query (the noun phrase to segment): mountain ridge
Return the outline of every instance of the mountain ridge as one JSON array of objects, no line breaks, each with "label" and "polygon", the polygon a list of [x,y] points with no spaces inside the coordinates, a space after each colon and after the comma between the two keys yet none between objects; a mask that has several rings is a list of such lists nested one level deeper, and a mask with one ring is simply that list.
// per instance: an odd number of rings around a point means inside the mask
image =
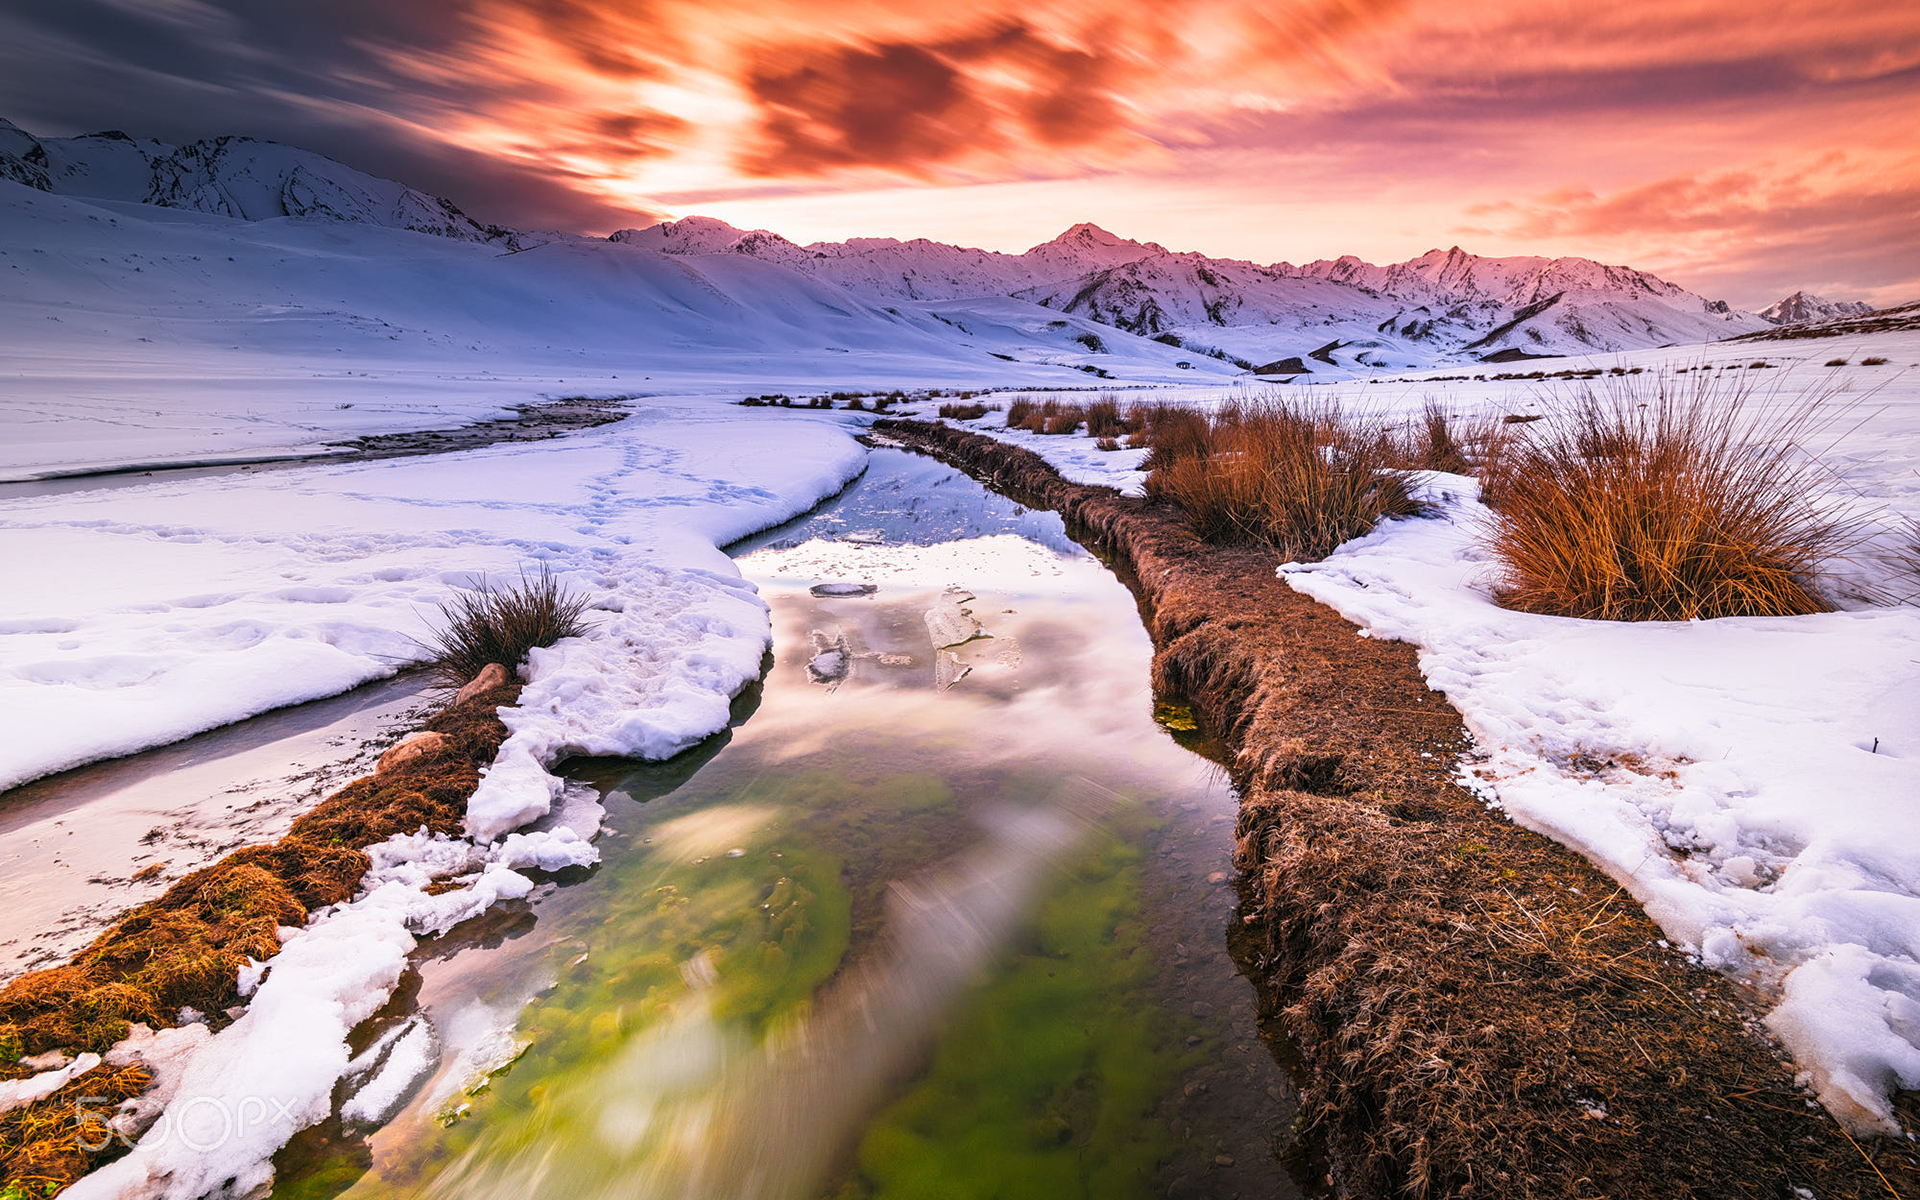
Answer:
[{"label": "mountain ridge", "polygon": [[[1855,315],[1868,307],[1797,292],[1755,315],[1706,298],[1648,272],[1571,256],[1479,256],[1453,245],[1397,263],[1375,264],[1352,255],[1295,264],[1225,259],[1122,237],[1086,221],[1018,254],[917,239],[861,238],[801,245],[769,230],[742,230],[714,217],[693,216],[615,232],[603,241],[673,256],[740,255],[833,285],[868,304],[937,303],[1008,298],[1233,362],[1299,361],[1302,374],[1406,369],[1515,353],[1555,355],[1621,351],[1736,336],[1780,325]],[[451,202],[291,146],[243,137],[208,138],[181,147],[112,130],[69,138],[40,138],[0,119],[0,178],[53,194],[184,209],[249,221],[289,218],[366,224],[519,250],[553,240],[602,242],[579,235],[539,235],[477,223]]]}]

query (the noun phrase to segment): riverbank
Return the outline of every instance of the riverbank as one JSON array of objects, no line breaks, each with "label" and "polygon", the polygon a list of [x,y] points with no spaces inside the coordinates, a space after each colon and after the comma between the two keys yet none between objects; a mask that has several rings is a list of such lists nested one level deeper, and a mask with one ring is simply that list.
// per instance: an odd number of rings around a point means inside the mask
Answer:
[{"label": "riverbank", "polygon": [[1920,1178],[1906,1145],[1889,1139],[1859,1146],[1808,1098],[1734,983],[1689,961],[1609,878],[1571,850],[1510,824],[1457,782],[1466,739],[1457,713],[1424,682],[1411,646],[1365,639],[1354,626],[1277,578],[1271,552],[1199,543],[1176,513],[1100,488],[1070,483],[1031,451],[938,425],[882,419],[875,432],[960,467],[994,489],[1061,513],[1081,540],[1130,569],[1154,638],[1156,685],[1188,702],[1229,749],[1228,769],[1241,794],[1240,856],[1247,909],[1243,964],[1302,1053],[1302,1118],[1323,1148],[1334,1189],[1344,1196],[1774,1196],[1802,1187],[1822,1197],[1898,1195]]},{"label": "riverbank", "polygon": [[[349,901],[375,863],[366,850],[397,835],[459,835],[468,802],[508,734],[496,710],[516,703],[521,685],[505,683],[458,698],[422,726],[412,748],[390,750],[375,773],[346,785],[293,822],[288,834],[270,845],[245,847],[179,880],[158,898],[132,911],[64,966],[29,972],[0,989],[0,1081],[28,1081],[37,1076],[23,1056],[50,1070],[50,1056],[80,1068],[46,1095],[0,1114],[0,1177],[32,1194],[49,1194],[121,1155],[159,1114],[160,1103],[140,1107],[138,1099],[156,1084],[150,1032],[198,1027],[200,1039],[235,1022],[288,935],[316,911]],[[479,884],[474,875],[434,885],[436,895]],[[83,1103],[94,1104],[90,1120],[77,1117]]]}]

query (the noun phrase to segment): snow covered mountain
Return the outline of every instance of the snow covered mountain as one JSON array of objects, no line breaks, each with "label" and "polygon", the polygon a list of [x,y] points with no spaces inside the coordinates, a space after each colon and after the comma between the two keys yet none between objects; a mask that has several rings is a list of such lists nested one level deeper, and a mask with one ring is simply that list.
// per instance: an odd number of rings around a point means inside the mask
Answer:
[{"label": "snow covered mountain", "polygon": [[1805,324],[1862,315],[1874,310],[1871,305],[1857,301],[1833,301],[1801,291],[1797,292],[1761,310],[1758,315],[1774,325]]},{"label": "snow covered mountain", "polygon": [[1019,255],[954,246],[925,239],[862,238],[802,246],[766,230],[743,231],[711,217],[691,216],[681,220],[613,233],[609,240],[677,255],[740,253],[797,269],[878,300],[941,300],[1003,295],[1069,279],[1169,252],[1159,245],[1122,239],[1089,223],[1078,224],[1058,237]]},{"label": "snow covered mountain", "polygon": [[1087,315],[1135,331],[1213,340],[1250,357],[1315,356],[1328,366],[1412,366],[1435,360],[1608,352],[1720,338],[1764,327],[1760,318],[1706,299],[1650,274],[1580,258],[1480,257],[1455,248],[1380,267],[1350,256],[1298,266],[1282,263],[1268,267],[1191,255],[1157,254],[1062,285],[1022,293],[1044,305]]},{"label": "snow covered mountain", "polygon": [[1501,355],[1588,353],[1711,340],[1767,327],[1761,318],[1706,299],[1646,272],[1575,258],[1484,258],[1455,248],[1380,267],[1350,256],[1297,266],[1218,259],[1122,238],[1086,223],[1017,256],[924,240],[864,239],[801,246],[768,231],[742,231],[710,217],[690,217],[613,235],[613,240],[680,255],[738,254],[779,263],[873,299],[933,300],[1008,295],[1134,333],[1257,364],[1286,365],[1290,374],[1419,366]]},{"label": "snow covered mountain", "polygon": [[[974,324],[991,323],[1017,344],[1037,337],[1048,346],[1037,360],[1015,349],[1021,361],[1054,361],[1053,341],[1125,345],[1128,339],[1081,333],[1085,321],[1162,343],[1197,369],[1205,357],[1287,375],[1343,375],[1523,356],[1607,352],[1712,340],[1846,309],[1805,295],[1788,298],[1763,317],[1736,311],[1645,272],[1576,258],[1484,258],[1455,248],[1380,267],[1351,256],[1293,266],[1218,259],[1123,238],[1084,222],[1018,255],[916,239],[862,238],[802,246],[767,230],[742,231],[718,219],[696,216],[610,235],[613,244],[679,258],[741,258],[827,286],[849,304],[873,310],[967,302]],[[406,231],[512,251],[557,242],[607,243],[563,235],[532,235],[476,223],[450,202],[297,148],[247,138],[219,137],[179,147],[114,132],[42,139],[0,119],[0,178],[59,196],[180,209],[250,222],[294,217]],[[1788,319],[1773,310],[1808,312]]]},{"label": "snow covered mountain", "polygon": [[389,180],[377,178],[315,153],[267,141],[238,137],[211,138],[180,147],[111,131],[68,138],[39,138],[0,118],[0,177],[57,195],[149,204],[256,221],[282,217],[325,219],[399,229],[517,248],[522,235],[499,227],[479,225],[451,202]]}]

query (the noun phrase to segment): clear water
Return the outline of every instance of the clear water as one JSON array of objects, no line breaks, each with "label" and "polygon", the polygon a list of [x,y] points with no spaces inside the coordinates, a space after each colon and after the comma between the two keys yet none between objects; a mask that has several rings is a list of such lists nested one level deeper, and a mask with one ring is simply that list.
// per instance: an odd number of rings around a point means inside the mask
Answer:
[{"label": "clear water", "polygon": [[[396,1000],[356,1035],[374,1084],[399,1111],[339,1117],[302,1135],[280,1158],[276,1196],[960,1198],[1297,1195],[1274,1155],[1289,1134],[1292,1093],[1256,1029],[1253,994],[1225,952],[1236,909],[1230,862],[1235,801],[1215,768],[1154,723],[1147,642],[1128,591],[1070,542],[1052,515],[1023,511],[926,459],[881,451],[864,478],[832,504],[743,548],[741,562],[774,606],[775,660],[760,693],[743,697],[730,731],[670,763],[575,763],[606,806],[599,867],[567,875],[422,951]],[[823,562],[881,582],[870,597],[813,596]],[[940,651],[934,633],[961,619],[980,622],[980,636]],[[982,559],[970,539],[1012,533],[1025,540]],[[817,658],[829,643],[843,652],[845,673],[823,678]],[[821,532],[864,536],[823,545]]]}]

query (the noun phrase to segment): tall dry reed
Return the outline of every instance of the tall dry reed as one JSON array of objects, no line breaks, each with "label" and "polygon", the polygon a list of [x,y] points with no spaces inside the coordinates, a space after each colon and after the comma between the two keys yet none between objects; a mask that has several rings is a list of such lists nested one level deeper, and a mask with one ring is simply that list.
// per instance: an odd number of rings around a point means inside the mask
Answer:
[{"label": "tall dry reed", "polygon": [[1609,620],[1657,620],[1809,614],[1831,610],[1817,585],[1825,566],[1859,543],[1862,522],[1829,502],[1834,478],[1804,447],[1831,419],[1825,396],[1814,394],[1788,404],[1785,413],[1762,426],[1750,418],[1752,389],[1717,375],[1662,375],[1592,383],[1552,404],[1546,419],[1512,435],[1487,479],[1494,507],[1489,541],[1501,572],[1496,596],[1504,606],[1531,612]]},{"label": "tall dry reed", "polygon": [[1197,533],[1211,540],[1262,542],[1293,560],[1319,560],[1344,541],[1367,533],[1384,517],[1416,513],[1393,434],[1347,418],[1335,404],[1266,399],[1228,403],[1210,415],[1190,409],[1167,408],[1149,421],[1146,492],[1150,498],[1172,502],[1182,509]]}]

